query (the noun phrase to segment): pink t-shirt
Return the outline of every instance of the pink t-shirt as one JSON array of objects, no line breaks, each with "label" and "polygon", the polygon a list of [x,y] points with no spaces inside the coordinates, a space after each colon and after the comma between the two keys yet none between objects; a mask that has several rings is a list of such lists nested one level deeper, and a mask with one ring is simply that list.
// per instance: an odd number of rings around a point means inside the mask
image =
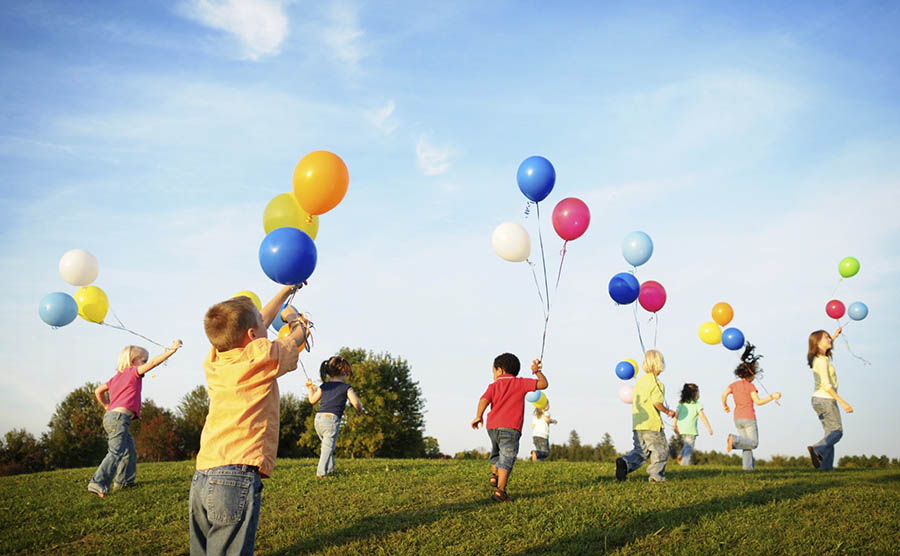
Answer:
[{"label": "pink t-shirt", "polygon": [[487,418],[486,429],[507,428],[517,429],[521,434],[524,414],[524,396],[529,392],[536,391],[538,380],[531,378],[519,378],[504,373],[498,377],[487,389],[481,397],[489,402],[491,406],[491,410]]},{"label": "pink t-shirt", "polygon": [[757,391],[756,387],[750,382],[742,379],[736,381],[729,386],[732,392],[735,404],[734,415],[734,419],[756,419],[755,412],[754,403],[750,394]]},{"label": "pink t-shirt", "polygon": [[109,390],[109,394],[110,402],[108,406],[110,410],[121,407],[131,410],[135,413],[135,417],[139,417],[141,402],[142,376],[138,374],[137,367],[128,367],[121,372],[117,372],[106,384]]}]

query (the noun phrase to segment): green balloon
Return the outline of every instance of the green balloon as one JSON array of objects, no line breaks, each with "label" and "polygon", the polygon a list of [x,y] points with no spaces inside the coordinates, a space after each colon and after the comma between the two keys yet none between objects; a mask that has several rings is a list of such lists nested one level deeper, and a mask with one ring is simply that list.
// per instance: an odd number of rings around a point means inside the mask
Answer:
[{"label": "green balloon", "polygon": [[842,277],[847,278],[851,277],[857,274],[860,268],[860,263],[856,258],[852,257],[846,257],[840,261],[839,266],[839,271]]}]

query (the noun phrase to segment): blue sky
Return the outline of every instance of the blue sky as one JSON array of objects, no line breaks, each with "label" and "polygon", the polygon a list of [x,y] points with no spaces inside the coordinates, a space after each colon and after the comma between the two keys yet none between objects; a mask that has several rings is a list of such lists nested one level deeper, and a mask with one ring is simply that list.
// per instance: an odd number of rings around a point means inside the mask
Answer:
[{"label": "blue sky", "polygon": [[[891,2],[760,4],[736,7],[710,3],[620,5],[456,2],[445,5],[193,0],[173,3],[37,2],[2,7],[0,135],[0,288],[8,294],[0,338],[0,428],[41,432],[64,394],[83,383],[108,379],[120,348],[138,338],[80,320],[53,331],[37,317],[37,303],[49,291],[75,291],[56,272],[60,256],[81,247],[98,256],[101,286],[124,324],[162,343],[182,337],[186,347],[144,385],[144,396],[170,408],[203,378],[201,364],[208,348],[201,321],[207,306],[246,288],[265,298],[278,290],[257,264],[263,209],[272,197],[291,190],[291,172],[303,154],[323,148],[343,156],[352,177],[346,199],[320,220],[318,268],[298,300],[318,326],[317,346],[304,360],[310,368],[345,344],[406,357],[427,401],[426,429],[447,453],[488,444],[485,433],[467,428],[496,354],[510,350],[527,362],[540,351],[541,311],[528,266],[504,262],[490,250],[490,231],[504,221],[523,221],[535,239],[536,223],[514,181],[517,164],[534,153],[548,157],[557,168],[557,185],[542,207],[548,264],[558,266],[561,243],[548,223],[553,205],[566,196],[580,197],[592,210],[591,228],[570,246],[554,301],[545,360],[556,442],[574,428],[591,444],[608,431],[622,450],[630,440],[630,410],[617,400],[616,362],[641,356],[630,309],[616,307],[605,291],[610,276],[627,268],[619,247],[627,232],[644,229],[655,241],[655,253],[638,276],[663,283],[670,299],[659,315],[657,346],[667,358],[666,383],[670,405],[684,382],[697,382],[716,435],[699,439],[697,449],[722,449],[732,424],[717,402],[737,360],[735,354],[700,343],[696,332],[717,300],[732,303],[735,323],[764,355],[765,386],[784,393],[783,405],[759,408],[761,455],[802,453],[822,432],[808,402],[813,383],[804,361],[808,333],[829,324],[823,306],[838,283],[837,262],[848,254],[861,259],[862,271],[838,286],[837,298],[868,303],[870,316],[847,330],[853,349],[874,364],[863,367],[840,342],[834,356],[842,394],[853,406],[838,453],[900,455],[900,436],[882,431],[900,394],[890,353],[898,323],[900,167],[900,7]],[[299,372],[281,380],[282,392],[302,393],[303,376]]]}]

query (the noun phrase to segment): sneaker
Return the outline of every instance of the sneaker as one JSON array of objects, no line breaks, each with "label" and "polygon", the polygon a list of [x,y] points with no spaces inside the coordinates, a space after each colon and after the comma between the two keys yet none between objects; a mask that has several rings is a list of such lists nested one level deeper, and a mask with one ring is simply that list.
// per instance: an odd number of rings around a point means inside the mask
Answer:
[{"label": "sneaker", "polygon": [[87,490],[101,498],[105,498],[107,494],[103,491],[101,486],[92,482],[87,485]]},{"label": "sneaker", "polygon": [[665,477],[659,478],[650,477],[649,480],[650,483],[657,483],[666,482],[666,478]]},{"label": "sneaker", "polygon": [[808,446],[808,449],[813,467],[819,469],[822,458],[815,450],[813,446]]},{"label": "sneaker", "polygon": [[627,464],[624,459],[620,457],[616,459],[616,479],[619,481],[625,481],[628,473]]}]

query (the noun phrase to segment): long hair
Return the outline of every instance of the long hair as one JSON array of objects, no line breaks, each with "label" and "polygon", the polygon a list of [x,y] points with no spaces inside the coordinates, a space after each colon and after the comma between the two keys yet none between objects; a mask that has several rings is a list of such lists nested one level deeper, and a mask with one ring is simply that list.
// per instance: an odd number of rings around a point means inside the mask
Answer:
[{"label": "long hair", "polygon": [[141,355],[149,358],[149,352],[144,348],[139,346],[129,345],[122,350],[118,359],[116,369],[117,372],[122,372],[126,369],[132,366],[134,359]]},{"label": "long hair", "polygon": [[697,385],[692,383],[686,383],[683,387],[681,394],[681,398],[679,403],[685,404],[693,402],[697,400],[699,396],[699,389]]},{"label": "long hair", "polygon": [[323,362],[320,367],[320,377],[322,382],[326,382],[329,378],[345,375],[349,378],[352,378],[352,366],[347,360],[340,356],[334,356]]},{"label": "long hair", "polygon": [[[831,336],[824,330],[818,330],[811,333],[809,337],[807,360],[810,368],[812,368],[814,359],[819,355],[819,351],[818,344],[824,336]],[[830,359],[832,356],[832,349],[830,348],[823,354]]]},{"label": "long hair", "polygon": [[758,361],[763,356],[755,354],[755,346],[748,342],[741,357],[741,362],[737,367],[734,372],[737,377],[742,379],[751,380],[755,377],[760,377],[762,374],[762,369],[759,368]]}]

